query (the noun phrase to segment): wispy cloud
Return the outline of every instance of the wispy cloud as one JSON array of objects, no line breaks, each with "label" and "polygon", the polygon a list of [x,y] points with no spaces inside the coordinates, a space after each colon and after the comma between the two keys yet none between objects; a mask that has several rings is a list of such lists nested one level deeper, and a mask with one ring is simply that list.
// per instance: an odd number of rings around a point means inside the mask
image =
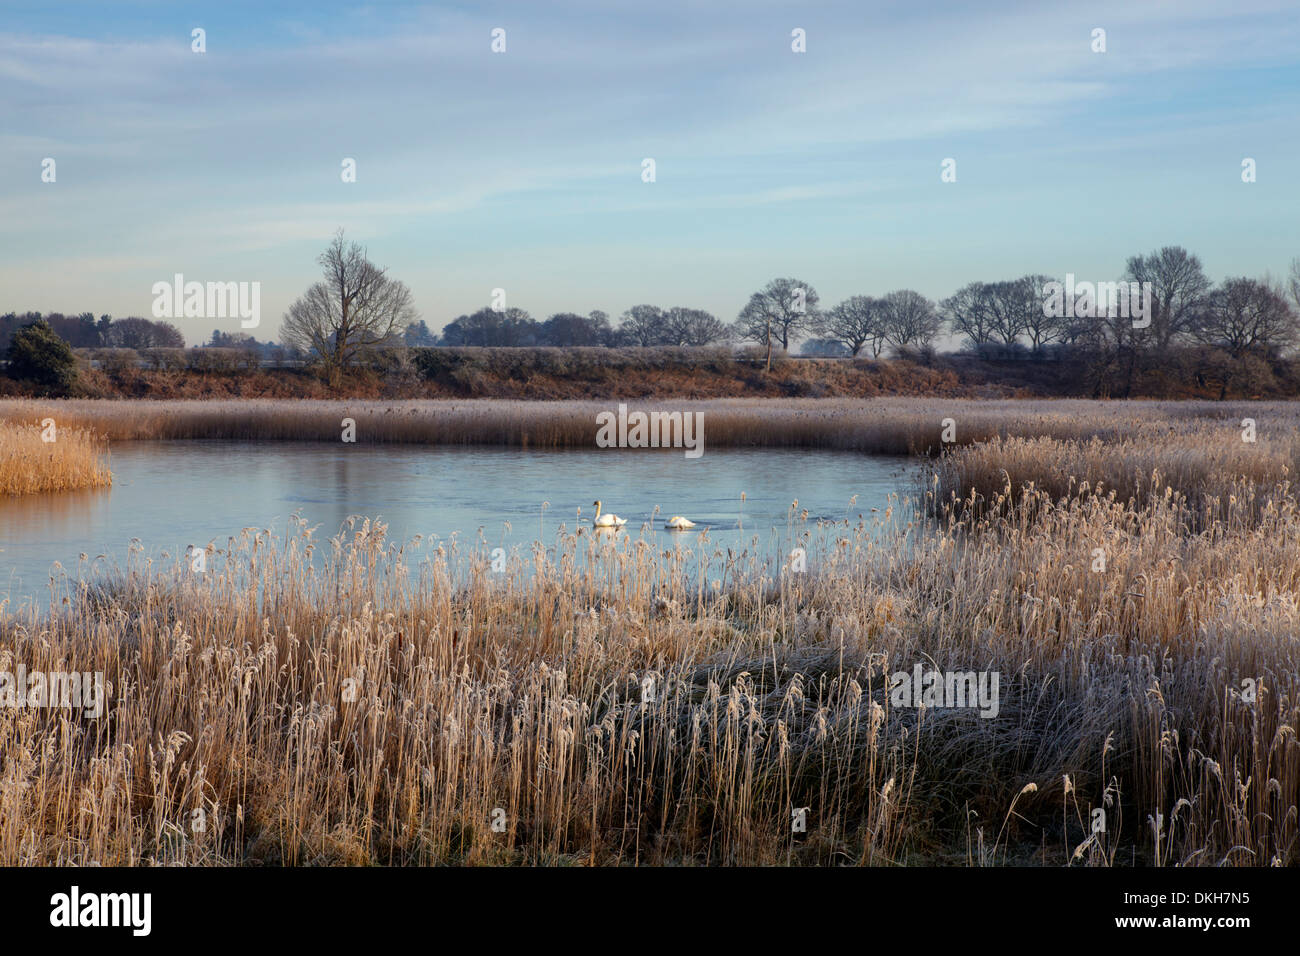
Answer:
[{"label": "wispy cloud", "polygon": [[[48,274],[117,256],[167,275],[176,259],[251,270],[295,258],[339,227],[390,246],[404,262],[430,262],[408,280],[433,303],[476,301],[479,268],[535,289],[537,310],[562,309],[571,290],[546,283],[560,249],[585,245],[585,231],[603,236],[587,269],[592,289],[605,296],[619,256],[644,256],[646,237],[654,237],[659,272],[705,294],[702,306],[732,311],[756,276],[735,267],[704,282],[692,274],[700,258],[662,239],[685,230],[699,242],[746,247],[767,241],[773,257],[819,247],[827,264],[862,259],[865,211],[912,207],[917,215],[952,214],[934,227],[934,247],[986,246],[999,224],[965,218],[966,204],[1005,201],[1043,207],[1124,188],[1138,156],[1178,141],[1180,153],[1162,159],[1172,180],[1247,148],[1276,155],[1296,146],[1296,134],[1277,128],[1296,87],[1300,15],[1284,3],[1099,4],[1086,11],[1020,4],[863,7],[849,2],[795,10],[778,3],[672,3],[614,11],[599,3],[505,4],[484,15],[443,6],[315,7],[278,15],[251,5],[207,18],[208,53],[191,54],[187,25],[150,7],[132,7],[126,21],[88,13],[76,35],[17,17],[0,39],[0,234],[23,266],[0,275],[0,295],[14,307],[123,309],[123,301],[66,303]],[[1207,233],[1199,217],[1168,209],[1169,241],[1191,242]],[[963,173],[956,190],[938,194],[938,161],[956,155]],[[1100,250],[1116,237],[1084,229],[1077,245],[1119,258],[1135,249]],[[1012,190],[991,173],[995,163],[1022,163],[1025,184]],[[1062,182],[1033,172],[1087,154]],[[823,280],[846,295],[859,290],[844,266]],[[788,35],[795,25],[808,30],[808,53],[792,54]],[[657,183],[641,183],[638,164],[649,155],[660,164]],[[39,183],[41,157],[59,161],[58,184]],[[294,270],[267,304],[268,313],[287,306]],[[1199,91],[1225,76],[1239,81],[1208,103]],[[489,52],[489,29],[507,28],[508,53]],[[1108,53],[1092,54],[1088,35],[1097,26],[1107,29]],[[1045,247],[1032,236],[1008,237],[1030,258]],[[339,181],[342,158],[357,159],[358,183]],[[915,274],[900,249],[887,253],[901,276]],[[949,276],[933,274],[926,291],[944,292]],[[1294,185],[1273,210],[1298,202]]]}]

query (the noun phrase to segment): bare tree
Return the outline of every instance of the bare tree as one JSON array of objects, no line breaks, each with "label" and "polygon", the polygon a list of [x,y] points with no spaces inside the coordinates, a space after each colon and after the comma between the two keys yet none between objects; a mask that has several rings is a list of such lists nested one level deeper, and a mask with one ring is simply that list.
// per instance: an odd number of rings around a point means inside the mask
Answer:
[{"label": "bare tree", "polygon": [[1247,278],[1228,278],[1208,297],[1207,304],[1191,334],[1202,343],[1220,347],[1236,360],[1254,350],[1283,347],[1296,341],[1297,317],[1281,287],[1272,286],[1266,282]]},{"label": "bare tree", "polygon": [[1086,358],[1088,376],[1092,382],[1094,397],[1110,397],[1111,383],[1122,377],[1124,398],[1130,396],[1139,371],[1143,353],[1143,344],[1150,329],[1135,327],[1131,317],[1121,315],[1119,309],[1113,305],[1093,316],[1079,318],[1067,314],[1061,321],[1062,339],[1081,349]]},{"label": "bare tree", "polygon": [[888,342],[899,349],[909,345],[928,347],[941,329],[942,321],[933,302],[924,296],[912,290],[899,290],[887,294],[882,301],[884,305],[884,320]]},{"label": "bare tree", "polygon": [[988,284],[976,281],[968,284],[940,303],[939,308],[941,316],[947,323],[952,333],[965,337],[969,344],[977,349],[993,340],[992,314],[989,307]]},{"label": "bare tree", "polygon": [[869,343],[873,357],[879,357],[887,342],[887,329],[885,325],[885,305],[880,299],[859,295],[845,300],[821,315],[817,325],[817,332],[826,338],[843,344],[855,358]]},{"label": "bare tree", "polygon": [[1190,334],[1198,319],[1198,313],[1213,285],[1204,272],[1199,258],[1179,246],[1167,246],[1146,256],[1135,256],[1128,259],[1126,276],[1129,280],[1152,283],[1152,308],[1151,325],[1146,337],[1163,350],[1176,339]]},{"label": "bare tree", "polygon": [[663,310],[653,305],[642,304],[633,306],[624,312],[621,318],[619,329],[619,337],[626,344],[644,347],[659,345],[664,343],[667,335],[666,320]]},{"label": "bare tree", "polygon": [[1023,333],[1028,340],[1033,351],[1038,352],[1045,345],[1065,337],[1069,331],[1069,324],[1064,317],[1051,315],[1045,305],[1044,287],[1053,280],[1048,275],[1032,274],[1016,280],[1023,316],[1021,323]]},{"label": "bare tree", "polygon": [[1289,274],[1287,282],[1287,288],[1293,304],[1297,310],[1300,310],[1300,256],[1292,260]]},{"label": "bare tree", "polygon": [[324,271],[324,281],[313,284],[305,294],[290,306],[281,326],[281,342],[316,356],[324,365],[330,385],[337,385],[343,373],[362,356],[397,339],[416,315],[409,289],[402,283],[392,279],[367,259],[365,249],[355,242],[346,243],[341,229],[318,260]]},{"label": "bare tree", "polygon": [[664,315],[665,343],[679,346],[702,346],[726,339],[728,332],[726,325],[710,313],[704,310],[681,307],[672,307]]},{"label": "bare tree", "polygon": [[767,345],[767,367],[770,371],[773,337],[779,339],[782,350],[788,350],[790,339],[801,331],[812,328],[818,320],[817,305],[819,300],[816,291],[810,284],[794,278],[779,278],[771,281],[761,290],[753,294],[738,316],[736,327],[740,337]]},{"label": "bare tree", "polygon": [[1023,331],[1025,316],[1018,283],[1014,280],[1003,280],[986,284],[984,289],[989,317],[990,329],[1002,344],[1011,345],[1018,342]]}]

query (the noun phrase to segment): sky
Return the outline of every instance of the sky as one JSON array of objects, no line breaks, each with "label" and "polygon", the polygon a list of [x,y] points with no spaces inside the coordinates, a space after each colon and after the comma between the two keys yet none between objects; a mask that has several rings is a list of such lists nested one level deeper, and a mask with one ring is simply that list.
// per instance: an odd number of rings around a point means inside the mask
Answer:
[{"label": "sky", "polygon": [[[938,300],[966,283],[1038,273],[1098,281],[1118,277],[1128,257],[1174,243],[1198,254],[1210,277],[1282,275],[1300,250],[1300,13],[1296,0],[1061,3],[667,2],[329,3],[0,0],[0,310],[151,316],[153,284],[183,273],[187,281],[261,282],[261,339],[276,338],[283,311],[320,276],[315,258],[339,228],[412,290],[418,311],[433,329],[490,303],[494,288],[539,319],[559,311],[620,313],[636,303],[705,308],[728,322],[769,278],[791,275],[813,285],[823,304],[910,287]],[[175,319],[191,344],[240,327],[239,319]],[[1256,182],[1242,182],[1243,159],[1255,159]],[[193,29],[205,30],[206,53],[192,51]],[[356,160],[356,182],[342,181],[343,160]],[[792,51],[792,30],[804,30],[807,52]],[[492,30],[505,30],[505,52],[492,52]],[[955,159],[956,182],[942,182],[942,163]],[[42,182],[44,159],[55,159],[55,182]],[[1093,52],[1095,28],[1105,29],[1106,52]],[[655,181],[643,182],[643,159],[655,160]]]}]

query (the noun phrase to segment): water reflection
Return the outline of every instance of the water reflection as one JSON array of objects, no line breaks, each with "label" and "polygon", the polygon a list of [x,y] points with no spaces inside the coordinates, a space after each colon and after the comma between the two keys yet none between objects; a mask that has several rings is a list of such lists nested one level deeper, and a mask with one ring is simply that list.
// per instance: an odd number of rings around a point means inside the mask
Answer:
[{"label": "water reflection", "polygon": [[[774,529],[788,532],[792,502],[813,521],[866,518],[908,485],[906,460],[865,457],[850,453],[771,449],[713,449],[692,461],[673,451],[600,449],[559,451],[511,448],[192,442],[118,444],[113,449],[114,486],[106,490],[0,500],[0,599],[33,597],[47,590],[51,565],[56,561],[75,574],[82,553],[93,563],[125,566],[129,542],[137,538],[144,557],[184,554],[189,544],[223,543],[247,526],[284,532],[289,516],[299,512],[322,540],[338,533],[352,515],[376,516],[388,524],[390,540],[405,541],[419,534],[436,542],[456,537],[467,546],[481,537],[492,546],[512,547],[591,524],[594,498],[627,520],[628,535],[652,534],[664,547],[676,547],[706,530],[713,545],[737,546]],[[663,529],[663,522],[676,513],[696,521],[697,530],[678,535]]]}]

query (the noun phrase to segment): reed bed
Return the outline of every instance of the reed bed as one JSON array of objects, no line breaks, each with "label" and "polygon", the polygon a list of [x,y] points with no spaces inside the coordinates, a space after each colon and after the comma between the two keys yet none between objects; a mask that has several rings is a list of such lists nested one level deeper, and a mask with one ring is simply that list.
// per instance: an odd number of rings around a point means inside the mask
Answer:
[{"label": "reed bed", "polygon": [[[1008,481],[1016,498],[1023,488],[1038,488],[1060,498],[1077,485],[1115,491],[1121,500],[1138,499],[1159,482],[1195,500],[1222,495],[1239,479],[1249,479],[1261,500],[1287,496],[1300,464],[1300,404],[1277,402],[1223,403],[1204,402],[991,401],[904,399],[771,401],[754,399],[628,403],[631,411],[700,412],[705,453],[709,447],[799,447],[854,451],[869,454],[941,456],[952,449],[977,449],[948,457],[940,473],[942,497],[960,499],[970,490],[983,501],[996,497]],[[597,414],[617,410],[612,402],[442,401],[206,401],[0,400],[0,416],[29,421],[52,418],[64,425],[92,430],[114,441],[149,440],[341,441],[345,419],[355,423],[349,434],[357,443],[484,444],[549,448],[596,448]]]},{"label": "reed bed", "polygon": [[[1206,528],[1216,520],[1255,520],[1269,503],[1283,503],[1294,498],[1293,480],[1300,462],[1300,432],[1243,443],[1238,430],[1208,424],[1179,432],[1105,442],[1095,437],[1086,441],[1049,438],[998,437],[962,449],[960,454],[944,455],[933,470],[934,501],[946,508],[1018,510],[1023,515],[1033,502],[1060,500],[1078,494],[1096,494],[1123,502],[1139,502],[1155,490],[1181,494],[1191,506],[1183,511],[1190,528]],[[1025,500],[1025,492],[1043,491],[1044,496]]]},{"label": "reed bed", "polygon": [[[1135,402],[978,400],[885,398],[881,399],[728,400],[628,402],[629,410],[698,411],[704,414],[706,446],[801,447],[830,448],[876,454],[938,454],[947,444],[964,445],[1005,437],[1117,441],[1137,438],[1153,448],[1168,439],[1214,429],[1239,440],[1241,419],[1254,418],[1260,439],[1294,440],[1300,425],[1300,407],[1293,403]],[[596,446],[596,414],[617,409],[616,402],[576,401],[541,402],[489,400],[442,401],[173,401],[0,399],[0,417],[31,422],[51,416],[61,423],[92,428],[112,440],[216,439],[262,441],[340,441],[343,418],[353,418],[357,443],[492,444],[557,448]],[[945,419],[953,420],[952,443],[944,442]]]},{"label": "reed bed", "polygon": [[[0,668],[103,670],[111,688],[109,713],[98,721],[52,709],[0,709],[0,864],[852,864],[1293,865],[1299,861],[1300,702],[1300,516],[1293,501],[1274,502],[1237,521],[1245,490],[1203,532],[1188,531],[1189,500],[1159,483],[1133,503],[1103,495],[1014,489],[1017,508],[956,513],[924,529],[909,502],[869,519],[809,524],[793,511],[782,537],[723,550],[699,534],[668,550],[633,535],[560,531],[491,572],[485,543],[389,542],[384,526],[363,521],[326,542],[295,522],[282,533],[253,528],[209,548],[207,571],[135,560],[111,576],[76,569],[46,608],[0,608]],[[999,713],[894,706],[885,675],[917,665],[1000,673]],[[783,556],[796,544],[808,550],[807,573],[795,573]],[[1105,831],[1093,830],[1093,809],[1106,811]],[[1092,570],[1097,547],[1108,556],[1105,572]]]},{"label": "reed bed", "polygon": [[[209,546],[202,574],[187,555],[159,563],[136,553],[121,570],[85,563],[56,584],[44,606],[0,604],[0,671],[103,671],[110,689],[108,714],[98,719],[55,708],[0,708],[0,864],[798,864],[1295,865],[1300,862],[1300,506],[1290,482],[1300,454],[1300,412],[1288,404],[1020,403],[881,400],[868,402],[703,402],[634,406],[706,413],[705,444],[826,447],[935,456],[915,499],[873,516],[811,523],[793,508],[783,532],[724,549],[698,533],[667,549],[639,536],[566,529],[511,554],[506,571],[493,572],[486,541],[389,541],[385,526],[364,521],[325,541],[295,519],[285,530],[251,529]],[[61,429],[96,429],[114,440],[218,438],[338,441],[341,418],[355,418],[357,441],[489,442],[560,447],[592,445],[600,403],[18,403],[0,405],[8,418],[56,417]],[[887,691],[889,675],[918,666],[1000,675],[997,715],[961,708],[899,706]],[[794,546],[807,550],[806,573],[788,560]],[[1256,442],[1243,441],[1243,417],[1256,421]]]},{"label": "reed bed", "polygon": [[104,487],[111,485],[108,447],[105,439],[89,427],[75,426],[48,430],[39,424],[10,421],[0,418],[0,495],[12,496]]}]

